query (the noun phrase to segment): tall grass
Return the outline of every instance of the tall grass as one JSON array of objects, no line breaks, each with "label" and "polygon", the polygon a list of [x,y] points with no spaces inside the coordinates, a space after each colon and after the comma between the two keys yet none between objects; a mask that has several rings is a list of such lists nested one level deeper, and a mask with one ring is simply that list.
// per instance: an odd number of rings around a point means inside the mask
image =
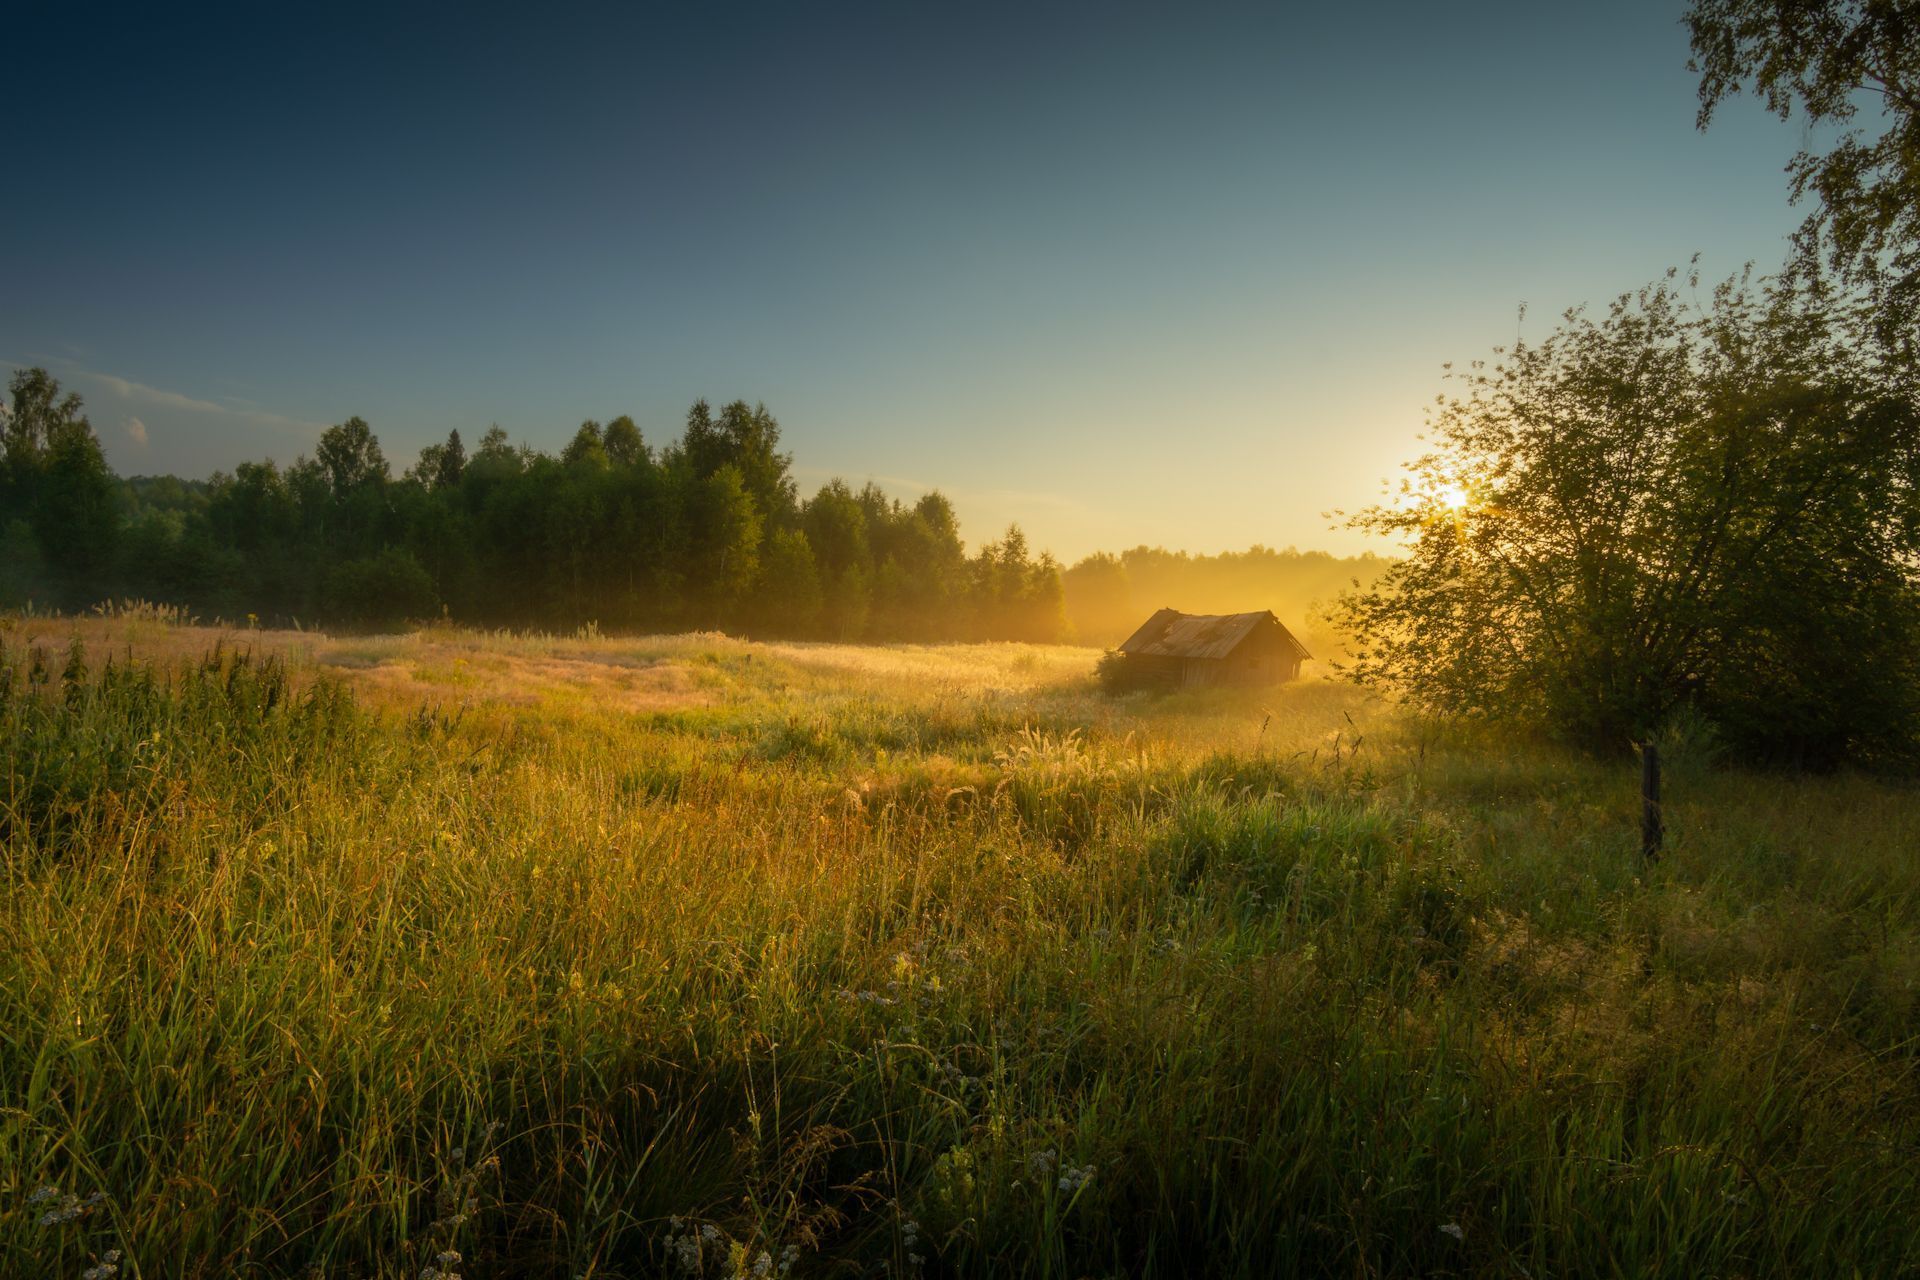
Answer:
[{"label": "tall grass", "polygon": [[[79,1276],[118,1249],[121,1275],[559,1276],[726,1275],[1900,1275],[1920,1270],[1915,796],[1871,779],[1756,778],[1701,768],[1674,797],[1670,858],[1637,865],[1630,777],[1535,746],[1407,723],[1339,688],[1301,685],[1256,708],[1219,693],[1108,700],[1041,650],[1026,675],[974,650],[807,651],[705,639],[642,655],[587,636],[580,651],[615,674],[677,663],[695,697],[641,713],[583,696],[523,705],[477,682],[463,711],[232,645],[164,664],[16,640],[0,653],[0,937],[0,1274]],[[527,640],[461,641],[463,663],[539,659]]]}]

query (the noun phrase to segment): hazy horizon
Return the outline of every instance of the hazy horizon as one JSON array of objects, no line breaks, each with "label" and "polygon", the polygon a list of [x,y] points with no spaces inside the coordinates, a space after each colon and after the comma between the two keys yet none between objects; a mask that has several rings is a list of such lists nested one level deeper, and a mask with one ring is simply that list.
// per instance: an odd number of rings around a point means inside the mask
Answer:
[{"label": "hazy horizon", "polygon": [[[583,420],[631,413],[651,443],[674,438],[693,399],[763,401],[781,422],[804,491],[832,476],[951,496],[973,546],[1015,521],[1063,560],[1144,544],[1201,552],[1288,545],[1346,554],[1380,548],[1319,514],[1363,504],[1409,454],[1446,361],[1470,361],[1523,331],[1538,337],[1567,305],[1603,302],[1703,250],[1708,276],[1776,266],[1801,211],[1787,206],[1781,168],[1801,137],[1748,102],[1699,135],[1680,4],[1645,4],[1574,13],[1507,5],[1466,19],[1414,6],[1362,15],[1120,9],[839,11],[830,17],[755,6],[660,18],[624,9],[520,23],[468,10],[459,21],[254,12],[98,16],[32,5],[17,23],[14,143],[33,196],[7,202],[0,258],[14,296],[0,319],[0,364],[45,366],[83,396],[116,471],[201,477],[249,458],[309,453],[322,428],[357,414],[372,424],[397,472],[454,427],[471,441],[495,421],[520,441],[557,452]],[[71,57],[86,69],[87,92],[62,91]]]}]

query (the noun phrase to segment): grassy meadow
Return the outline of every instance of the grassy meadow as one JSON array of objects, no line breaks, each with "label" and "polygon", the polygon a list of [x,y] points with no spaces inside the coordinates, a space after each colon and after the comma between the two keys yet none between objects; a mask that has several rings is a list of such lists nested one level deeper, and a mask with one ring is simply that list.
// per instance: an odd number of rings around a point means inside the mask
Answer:
[{"label": "grassy meadow", "polygon": [[1407,716],[1321,674],[1275,691],[1103,696],[1090,650],[1013,644],[885,647],[745,643],[714,634],[631,639],[432,632],[380,637],[213,630],[143,612],[82,619],[9,618],[0,637],[0,1275],[436,1277],[842,1276],[1904,1276],[1920,1272],[1920,794],[1867,776],[1755,775],[1717,768],[1700,741],[1669,743],[1667,857],[1639,864],[1636,767]]}]

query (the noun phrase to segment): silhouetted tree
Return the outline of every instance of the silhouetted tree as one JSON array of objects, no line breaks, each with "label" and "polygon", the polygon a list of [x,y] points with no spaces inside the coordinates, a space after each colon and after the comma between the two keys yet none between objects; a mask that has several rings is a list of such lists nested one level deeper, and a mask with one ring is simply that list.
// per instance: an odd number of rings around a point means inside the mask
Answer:
[{"label": "silhouetted tree", "polygon": [[356,492],[383,482],[388,478],[388,465],[377,440],[364,420],[356,416],[323,432],[315,452],[315,458],[323,470],[335,501],[344,502]]},{"label": "silhouetted tree", "polygon": [[1436,449],[1412,465],[1398,501],[1362,512],[1356,526],[1407,541],[1407,553],[1370,587],[1344,599],[1343,620],[1363,641],[1353,671],[1436,711],[1535,720],[1580,743],[1614,750],[1657,730],[1690,707],[1746,756],[1812,764],[1913,760],[1920,721],[1920,506],[1920,415],[1911,386],[1887,375],[1856,336],[1874,318],[1799,280],[1724,284],[1703,307],[1685,302],[1693,283],[1670,275],[1593,317],[1574,310],[1546,341],[1517,345],[1489,368],[1476,363],[1432,417]]},{"label": "silhouetted tree", "polygon": [[[1686,17],[1693,53],[1689,66],[1700,75],[1698,127],[1705,129],[1723,101],[1749,90],[1784,121],[1798,110],[1807,124],[1838,131],[1825,150],[1803,149],[1788,166],[1793,200],[1812,195],[1817,202],[1796,237],[1803,265],[1827,261],[1845,283],[1863,285],[1878,302],[1878,334],[1899,343],[1910,359],[1920,312],[1920,8],[1903,0],[1694,0]],[[1857,127],[1864,109],[1877,118],[1870,130]]]},{"label": "silhouetted tree", "polygon": [[76,393],[61,397],[59,383],[44,369],[36,367],[17,371],[9,382],[10,408],[5,424],[4,439],[6,459],[10,465],[30,464],[39,457],[57,427],[80,417],[81,399]]},{"label": "silhouetted tree", "polygon": [[484,433],[474,461],[502,470],[519,470],[520,454],[512,446],[507,432],[495,423]]},{"label": "silhouetted tree", "polygon": [[777,630],[789,634],[805,634],[814,626],[822,611],[824,599],[817,562],[805,535],[797,530],[776,530],[768,537],[762,569],[762,583],[758,591],[758,604],[763,621]]},{"label": "silhouetted tree", "polygon": [[622,414],[608,423],[603,434],[603,447],[610,462],[615,466],[626,467],[638,466],[651,460],[641,433],[631,417]]},{"label": "silhouetted tree", "polygon": [[100,572],[112,563],[119,524],[117,490],[90,422],[77,415],[78,398],[67,397],[72,409],[52,426],[45,445],[31,521],[44,558],[56,570],[72,578]]},{"label": "silhouetted tree", "polygon": [[704,399],[690,409],[680,448],[695,477],[704,480],[726,465],[736,468],[743,486],[770,527],[789,524],[796,510],[795,487],[789,475],[791,456],[779,452],[780,430],[777,422],[763,406],[750,407],[738,400],[725,406],[716,420]]},{"label": "silhouetted tree", "polygon": [[605,469],[609,464],[599,424],[591,419],[583,423],[562,453],[562,461],[569,466],[586,466],[599,469]]},{"label": "silhouetted tree", "polygon": [[466,465],[465,450],[457,429],[450,432],[446,442],[424,446],[416,465],[408,474],[428,489],[451,489],[459,484]]},{"label": "silhouetted tree", "polygon": [[1025,534],[1017,524],[1011,525],[999,541],[984,545],[974,560],[976,628],[985,637],[1047,642],[1059,639],[1065,625],[1059,568],[1050,555],[1031,558]]},{"label": "silhouetted tree", "polygon": [[758,551],[762,528],[760,515],[738,469],[729,464],[697,482],[691,507],[696,580],[711,604],[724,609],[742,597],[754,583],[759,571]]},{"label": "silhouetted tree", "polygon": [[822,568],[830,575],[838,575],[850,568],[867,566],[870,556],[865,512],[844,481],[834,479],[823,486],[807,504],[803,516],[803,527]]}]

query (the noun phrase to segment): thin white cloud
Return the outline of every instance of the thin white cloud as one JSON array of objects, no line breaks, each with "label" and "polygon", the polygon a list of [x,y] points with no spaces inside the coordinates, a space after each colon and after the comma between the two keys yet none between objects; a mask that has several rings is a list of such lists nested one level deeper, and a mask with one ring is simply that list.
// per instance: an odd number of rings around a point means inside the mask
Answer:
[{"label": "thin white cloud", "polygon": [[139,417],[129,417],[126,426],[126,432],[130,440],[138,447],[145,448],[149,442],[148,429],[145,423]]},{"label": "thin white cloud", "polygon": [[218,415],[260,425],[304,434],[325,429],[326,424],[307,422],[259,409],[242,409],[151,386],[113,375],[76,367],[74,373],[104,385],[120,398],[161,405],[179,410]]},{"label": "thin white cloud", "polygon": [[[872,481],[885,487],[910,489],[925,492],[940,487],[923,481],[901,477],[860,473],[858,485]],[[855,485],[852,474],[844,469],[835,469],[809,465],[794,465],[790,469],[795,478],[808,478],[824,482],[839,478]]]},{"label": "thin white cloud", "polygon": [[[228,419],[305,435],[325,429],[328,424],[305,421],[253,407],[239,408],[165,389],[88,368],[73,360],[60,358],[42,358],[33,362],[53,366],[66,378],[96,384],[120,399],[187,412],[214,415]],[[8,361],[16,368],[25,367],[20,361]]]}]

